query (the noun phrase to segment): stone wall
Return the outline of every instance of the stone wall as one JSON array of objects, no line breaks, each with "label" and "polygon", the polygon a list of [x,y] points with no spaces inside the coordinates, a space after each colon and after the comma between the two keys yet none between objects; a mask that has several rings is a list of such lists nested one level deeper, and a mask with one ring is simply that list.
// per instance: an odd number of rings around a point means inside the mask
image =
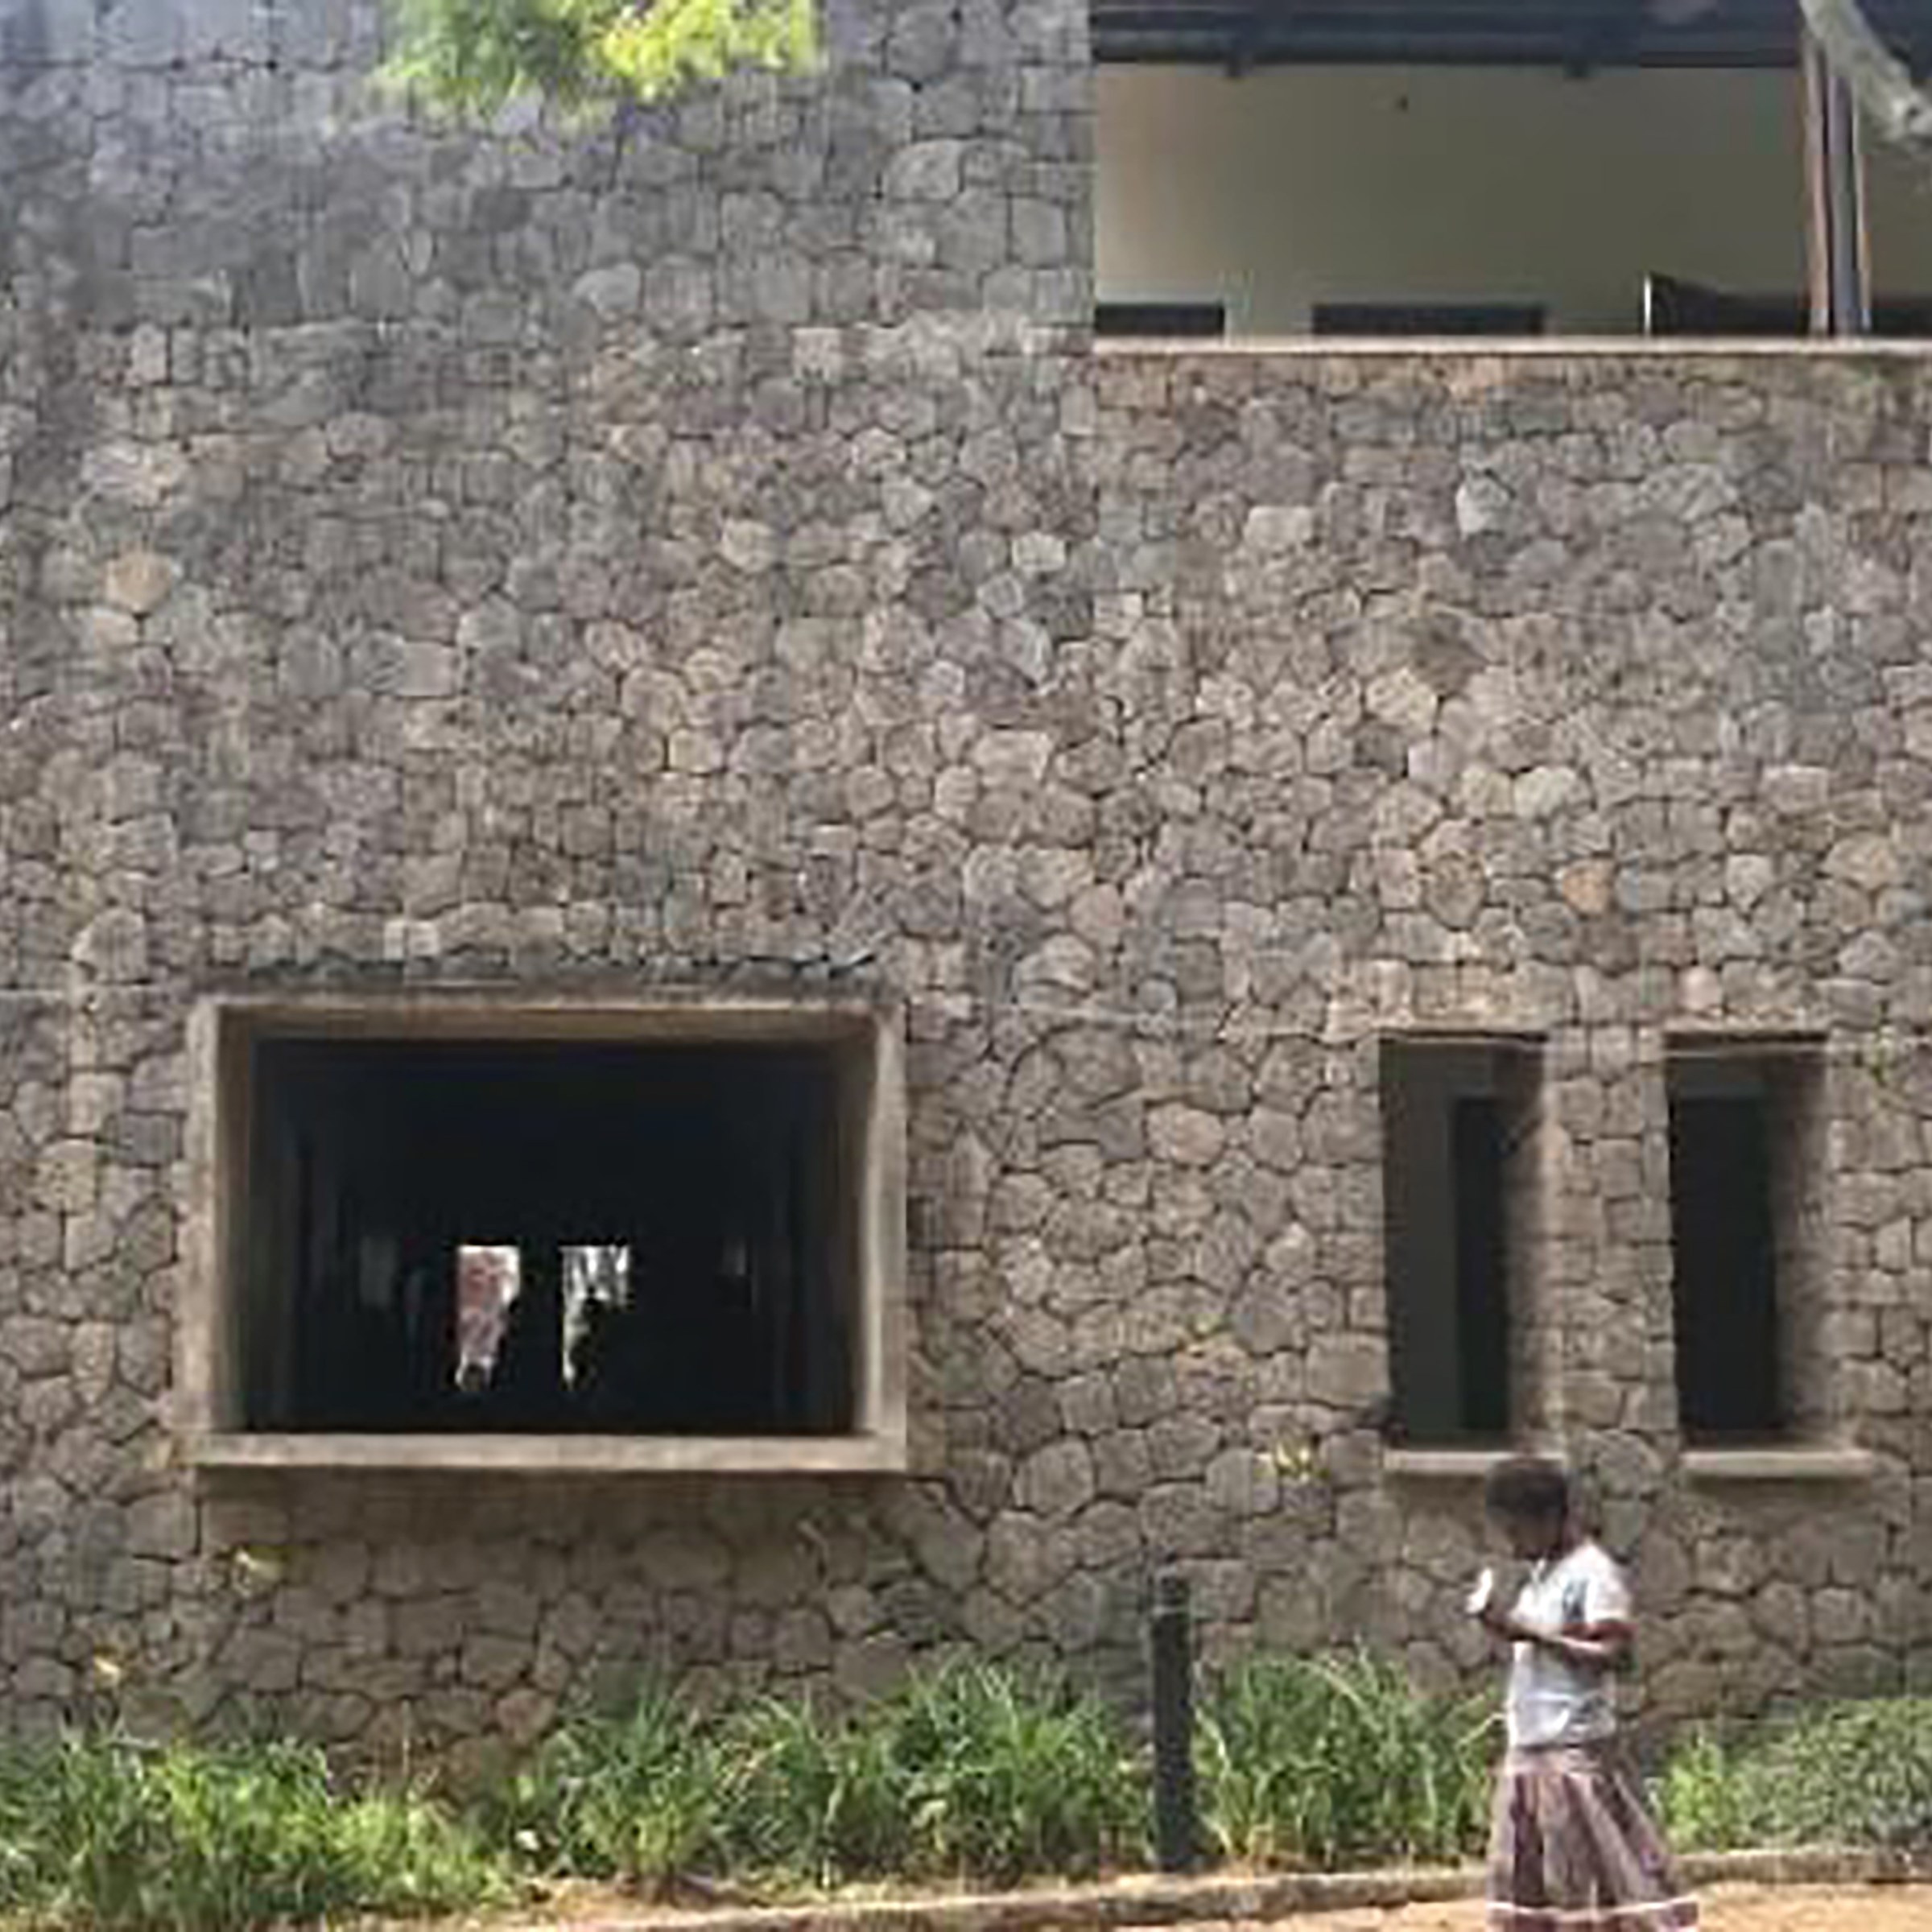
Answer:
[{"label": "stone wall", "polygon": [[[471,1749],[533,1734],[570,1689],[636,1666],[872,1686],[920,1650],[961,1641],[1132,1683],[1150,1565],[1191,1570],[1215,1650],[1367,1636],[1444,1680],[1483,1662],[1452,1607],[1476,1558],[1478,1484],[1386,1451],[1376,1042],[1416,1026],[1540,1033],[1539,1225],[1518,1311],[1537,1349],[1539,1426],[1580,1461],[1650,1613],[1646,1697],[1664,1713],[1909,1679],[1932,1640],[1932,1207],[1927,923],[1932,386],[1911,358],[1096,354],[1079,331],[1089,279],[1086,30],[1076,2],[840,6],[820,80],[747,84],[609,130],[436,134],[368,97],[365,6],[0,5],[0,1684],[21,1724],[85,1701],[97,1657],[123,1665],[130,1696],[199,1717],[246,1697],[330,1739]],[[307,985],[618,989],[811,983],[834,968],[907,1005],[914,1480],[196,1480],[182,1466],[168,1400],[187,1216],[185,1018],[204,993]],[[1681,1026],[1820,1030],[1831,1039],[1820,1338],[1807,1384],[1822,1435],[1871,1452],[1744,1480],[1686,1467],[1674,1425],[1663,1051]]]}]

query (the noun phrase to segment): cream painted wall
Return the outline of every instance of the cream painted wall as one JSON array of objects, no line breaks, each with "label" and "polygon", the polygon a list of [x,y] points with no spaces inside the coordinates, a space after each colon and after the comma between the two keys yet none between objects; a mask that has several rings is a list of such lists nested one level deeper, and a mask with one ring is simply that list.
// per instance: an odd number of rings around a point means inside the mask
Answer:
[{"label": "cream painted wall", "polygon": [[1922,157],[1909,157],[1868,137],[1866,143],[1867,226],[1874,287],[1880,294],[1932,297],[1932,165]]},{"label": "cream painted wall", "polygon": [[[1637,331],[1645,273],[1658,271],[1748,294],[1802,289],[1803,210],[1795,77],[1789,74],[1624,72],[1576,80],[1543,70],[1277,68],[1235,80],[1215,69],[1113,66],[1099,75],[1098,286],[1102,299],[1221,299],[1236,334],[1304,332],[1315,299],[1520,300],[1546,303],[1553,332],[1591,333]],[[1889,158],[1873,171],[1873,229],[1881,287],[1932,293],[1932,189]]]}]

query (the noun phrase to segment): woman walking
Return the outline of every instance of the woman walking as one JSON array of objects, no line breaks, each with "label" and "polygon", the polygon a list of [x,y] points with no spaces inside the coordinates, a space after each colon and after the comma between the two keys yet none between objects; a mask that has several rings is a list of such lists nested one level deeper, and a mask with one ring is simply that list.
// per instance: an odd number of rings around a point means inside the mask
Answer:
[{"label": "woman walking", "polygon": [[1613,1676],[1630,1665],[1634,1634],[1629,1588],[1614,1560],[1575,1526],[1568,1478],[1554,1463],[1523,1457],[1498,1466],[1487,1484],[1487,1509],[1517,1558],[1530,1564],[1529,1579],[1507,1611],[1489,1600],[1487,1572],[1470,1607],[1491,1630],[1513,1646],[1506,1701],[1508,1750],[1496,1793],[1488,1877],[1490,1932],[1686,1932],[1698,1924],[1697,1905],[1682,1889],[1662,1839],[1617,1744]]}]

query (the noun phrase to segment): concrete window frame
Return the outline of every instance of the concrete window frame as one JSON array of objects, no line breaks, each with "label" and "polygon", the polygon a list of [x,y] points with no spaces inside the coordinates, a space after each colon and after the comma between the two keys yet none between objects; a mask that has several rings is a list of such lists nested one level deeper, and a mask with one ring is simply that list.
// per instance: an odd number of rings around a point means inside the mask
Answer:
[{"label": "concrete window frame", "polygon": [[[1396,1028],[1376,1035],[1377,1088],[1383,1195],[1381,1273],[1385,1300],[1390,1422],[1406,1422],[1398,1355],[1398,1297],[1418,1284],[1402,1280],[1395,1253],[1392,1188],[1414,1187],[1414,1173],[1401,1168],[1389,1133],[1398,1097],[1412,1085],[1441,1083],[1437,1096],[1482,1092],[1498,1104],[1504,1148],[1500,1182],[1503,1219],[1496,1232],[1502,1258],[1506,1390],[1503,1426],[1493,1434],[1468,1435],[1459,1427],[1393,1441],[1384,1450],[1384,1468],[1390,1475],[1431,1476],[1481,1475],[1497,1461],[1546,1438],[1551,1425],[1550,1392],[1556,1379],[1554,1331],[1542,1289],[1542,1240],[1547,1183],[1541,1121],[1546,1041],[1542,1034],[1477,1028]],[[1431,1359],[1454,1351],[1458,1340],[1453,1327],[1422,1344]]]},{"label": "concrete window frame", "polygon": [[[507,996],[443,991],[208,997],[190,1013],[186,1265],[176,1325],[177,1426],[185,1460],[202,1472],[353,1471],[553,1476],[900,1474],[909,1469],[906,1278],[906,1146],[903,1020],[895,1005],[864,997],[653,993],[634,998]],[[239,1196],[247,1173],[253,1044],[281,1037],[411,1042],[432,1039],[695,1046],[771,1043],[829,1045],[838,1055],[859,1149],[852,1206],[857,1270],[853,1426],[839,1435],[713,1436],[560,1434],[364,1434],[253,1430],[244,1425],[234,1340],[246,1220]]]},{"label": "concrete window frame", "polygon": [[[1826,1341],[1827,1318],[1836,1300],[1831,1129],[1834,1110],[1831,1041],[1823,1032],[1674,1028],[1664,1038],[1666,1111],[1683,1099],[1747,1096],[1757,1100],[1766,1117],[1769,1166],[1767,1183],[1775,1285],[1769,1319],[1775,1340],[1776,1431],[1769,1439],[1728,1441],[1722,1435],[1686,1436],[1683,1450],[1686,1468],[1694,1474],[1744,1480],[1788,1474],[1839,1479],[1862,1472],[1863,1456],[1843,1437],[1832,1356]],[[1686,1293],[1674,1228],[1671,1261],[1673,1330],[1684,1323]]]}]

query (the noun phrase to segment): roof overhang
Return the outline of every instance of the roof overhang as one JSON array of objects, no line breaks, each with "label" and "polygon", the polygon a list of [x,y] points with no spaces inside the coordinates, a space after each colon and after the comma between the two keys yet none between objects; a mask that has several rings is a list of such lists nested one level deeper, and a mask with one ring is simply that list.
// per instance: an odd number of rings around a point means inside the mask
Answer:
[{"label": "roof overhang", "polygon": [[[1542,66],[1581,75],[1606,68],[1776,68],[1795,66],[1798,41],[1798,0],[1090,0],[1096,56],[1100,60],[1212,64],[1235,68],[1282,64]],[[1893,45],[1921,69],[1932,64],[1932,0],[1865,0],[1868,14]]]}]

